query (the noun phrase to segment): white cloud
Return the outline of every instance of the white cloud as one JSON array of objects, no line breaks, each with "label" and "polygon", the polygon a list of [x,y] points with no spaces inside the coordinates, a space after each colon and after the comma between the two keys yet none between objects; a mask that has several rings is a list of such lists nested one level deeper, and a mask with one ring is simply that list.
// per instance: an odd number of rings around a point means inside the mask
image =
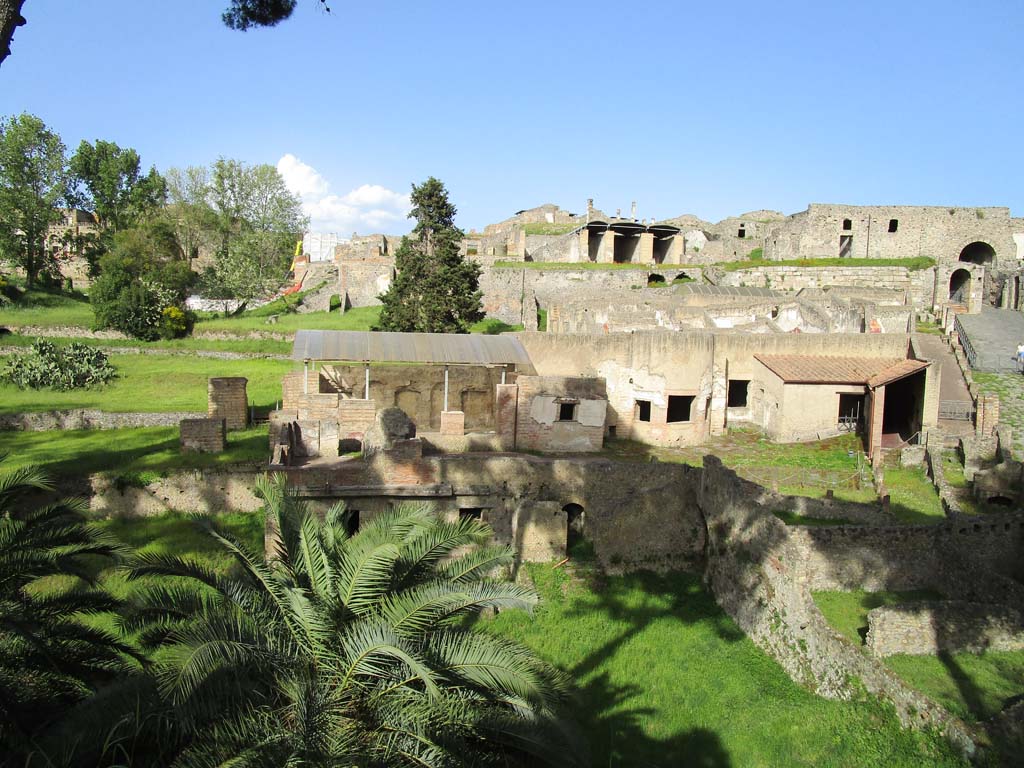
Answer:
[{"label": "white cloud", "polygon": [[347,238],[355,231],[361,234],[380,233],[400,234],[409,230],[407,215],[411,207],[409,195],[398,193],[379,185],[365,184],[343,195],[330,194],[330,184],[318,171],[291,154],[286,154],[277,162],[277,168],[289,189],[302,199],[304,213],[310,217],[310,231],[324,233],[334,233]]}]

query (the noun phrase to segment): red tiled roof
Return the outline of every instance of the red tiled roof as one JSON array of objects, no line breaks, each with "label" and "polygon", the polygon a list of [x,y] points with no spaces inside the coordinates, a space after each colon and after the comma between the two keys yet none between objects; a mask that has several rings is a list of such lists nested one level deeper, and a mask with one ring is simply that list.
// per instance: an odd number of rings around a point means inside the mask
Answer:
[{"label": "red tiled roof", "polygon": [[786,383],[854,384],[868,385],[873,387],[885,384],[911,374],[927,366],[926,362],[894,358],[878,358],[796,355],[758,355],[753,356]]}]

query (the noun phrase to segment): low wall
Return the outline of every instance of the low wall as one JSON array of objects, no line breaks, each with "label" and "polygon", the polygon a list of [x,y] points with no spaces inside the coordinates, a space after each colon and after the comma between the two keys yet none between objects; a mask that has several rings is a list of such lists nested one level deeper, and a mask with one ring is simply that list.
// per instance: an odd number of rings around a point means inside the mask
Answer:
[{"label": "low wall", "polygon": [[262,504],[253,491],[256,479],[262,470],[252,469],[248,470],[237,469],[229,471],[191,471],[176,473],[143,485],[130,483],[118,478],[100,474],[89,476],[90,492],[89,511],[93,516],[125,518],[154,516],[173,511],[206,514],[216,514],[230,512],[255,512],[262,509]]},{"label": "low wall", "polygon": [[933,601],[896,606],[876,608],[868,613],[868,632],[865,645],[875,656],[884,657],[899,654],[920,655],[964,651],[977,652],[990,651],[1012,651],[1024,649],[1024,626],[1020,612],[1013,609],[960,601]]},{"label": "low wall", "polygon": [[182,420],[204,418],[207,414],[198,412],[145,413],[133,412],[107,412],[94,409],[69,409],[61,410],[6,414],[0,414],[0,431],[34,431],[160,427],[178,426]]}]

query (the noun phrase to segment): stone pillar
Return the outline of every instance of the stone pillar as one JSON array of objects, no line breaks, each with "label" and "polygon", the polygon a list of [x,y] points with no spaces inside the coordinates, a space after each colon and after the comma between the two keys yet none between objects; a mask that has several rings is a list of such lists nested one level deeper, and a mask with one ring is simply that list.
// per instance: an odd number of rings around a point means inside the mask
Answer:
[{"label": "stone pillar", "polygon": [[441,418],[440,433],[443,435],[450,435],[461,436],[465,434],[465,414],[461,411],[442,411]]},{"label": "stone pillar", "polygon": [[614,240],[616,236],[612,230],[608,229],[601,236],[599,251],[597,255],[597,262],[602,263],[614,263]]},{"label": "stone pillar", "polygon": [[522,562],[549,562],[562,559],[566,556],[567,538],[567,513],[562,510],[559,502],[526,500],[519,504],[513,513],[512,526],[513,541]]},{"label": "stone pillar", "polygon": [[870,391],[870,416],[868,434],[868,456],[874,458],[881,446],[884,410],[885,398],[885,385]]},{"label": "stone pillar", "polygon": [[578,256],[577,261],[584,262],[589,262],[589,228],[583,227],[578,234]]},{"label": "stone pillar", "polygon": [[513,451],[516,447],[516,427],[518,388],[517,384],[499,384],[496,388],[495,413],[495,428],[502,451]]},{"label": "stone pillar", "polygon": [[683,264],[684,236],[680,233],[672,236],[670,246],[665,261],[666,264]]},{"label": "stone pillar", "polygon": [[208,418],[225,419],[227,431],[243,429],[248,425],[248,405],[246,388],[247,379],[243,377],[221,377],[208,379]]},{"label": "stone pillar", "polygon": [[924,397],[922,419],[922,430],[935,429],[938,425],[940,383],[941,363],[933,362],[925,371]]},{"label": "stone pillar", "polygon": [[642,232],[639,236],[639,242],[636,254],[636,263],[645,264],[654,264],[654,237],[653,233],[647,232]]}]

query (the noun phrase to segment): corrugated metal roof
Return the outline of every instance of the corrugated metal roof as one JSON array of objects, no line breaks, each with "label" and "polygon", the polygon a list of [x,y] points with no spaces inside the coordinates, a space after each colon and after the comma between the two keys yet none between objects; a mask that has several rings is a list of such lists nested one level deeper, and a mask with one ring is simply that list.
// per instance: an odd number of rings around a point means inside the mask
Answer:
[{"label": "corrugated metal roof", "polygon": [[532,362],[518,338],[506,335],[411,333],[317,330],[300,330],[295,333],[292,356],[293,360],[396,362],[415,362],[441,364],[473,364],[477,365],[506,364],[528,365]]},{"label": "corrugated metal roof", "polygon": [[895,358],[873,358],[801,355],[765,355],[757,354],[753,356],[780,377],[786,383],[859,384],[866,385],[870,379],[906,361]]}]

